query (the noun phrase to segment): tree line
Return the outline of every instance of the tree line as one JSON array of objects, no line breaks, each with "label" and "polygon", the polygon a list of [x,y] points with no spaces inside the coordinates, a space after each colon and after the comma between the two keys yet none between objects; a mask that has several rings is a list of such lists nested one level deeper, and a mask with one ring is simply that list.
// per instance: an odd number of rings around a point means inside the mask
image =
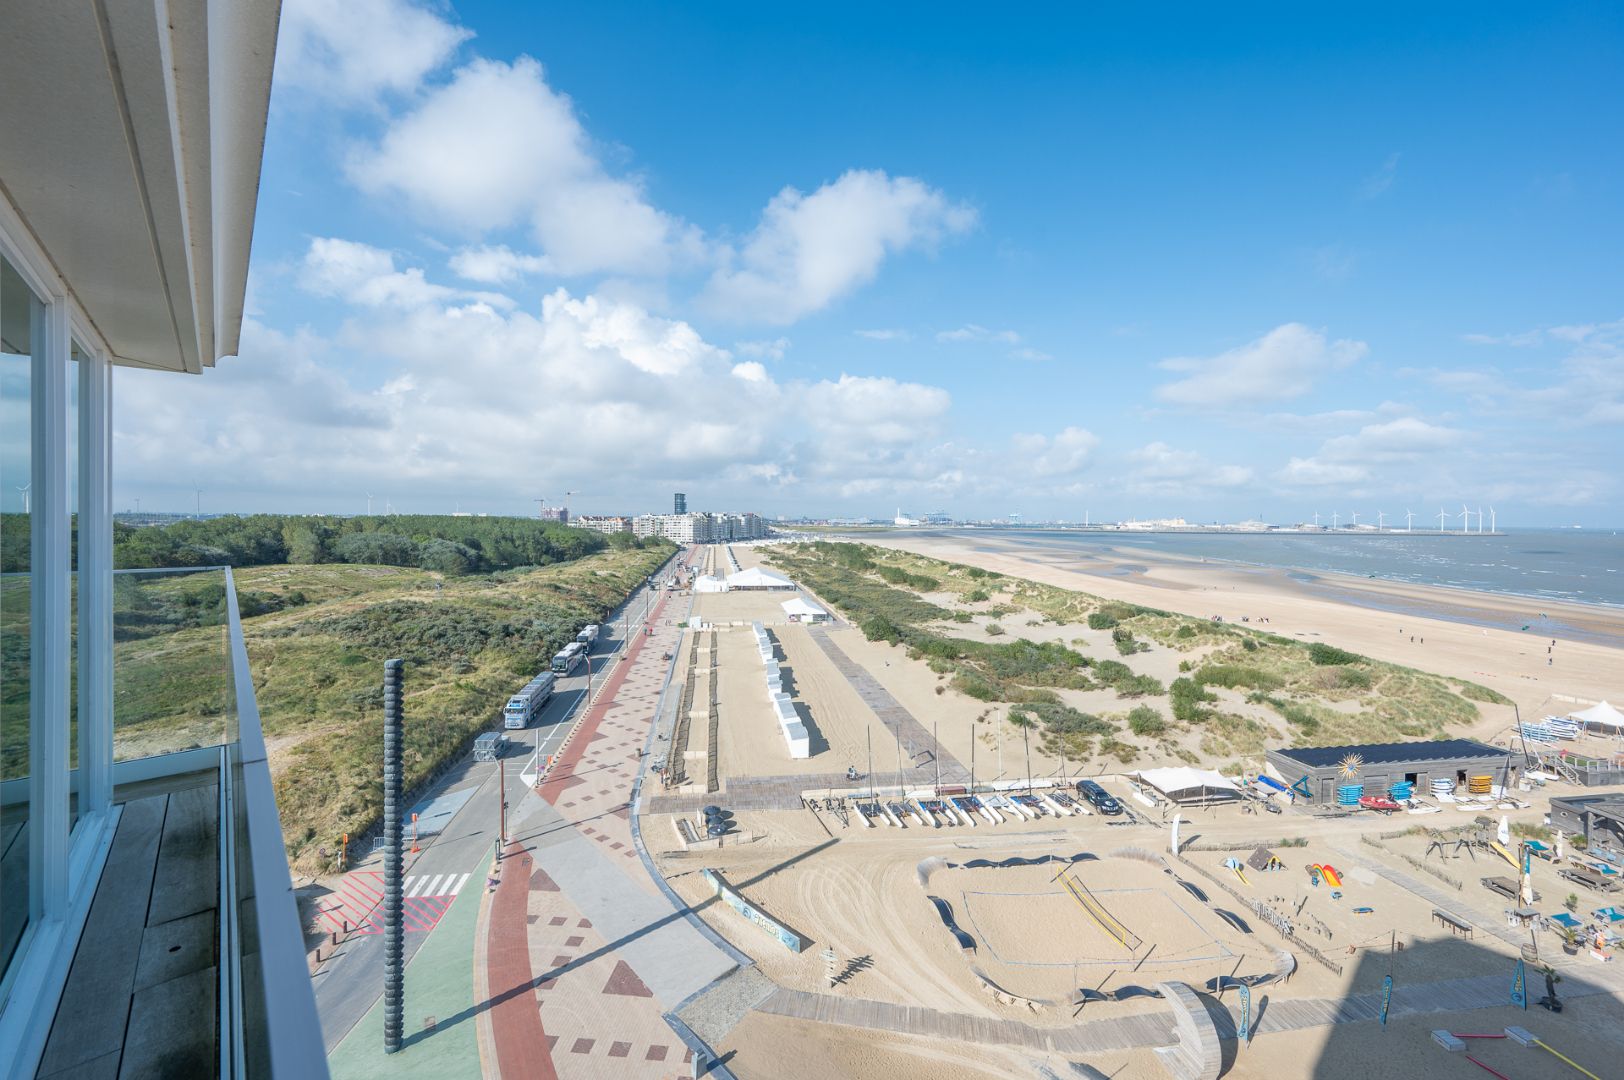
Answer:
[{"label": "tree line", "polygon": [[626,534],[604,534],[528,518],[413,515],[374,515],[346,517],[259,514],[183,520],[160,526],[137,526],[114,522],[114,564],[122,569],[226,565],[236,567],[282,564],[355,563],[419,567],[452,575],[479,573],[569,562],[609,548],[643,548],[651,545]]}]

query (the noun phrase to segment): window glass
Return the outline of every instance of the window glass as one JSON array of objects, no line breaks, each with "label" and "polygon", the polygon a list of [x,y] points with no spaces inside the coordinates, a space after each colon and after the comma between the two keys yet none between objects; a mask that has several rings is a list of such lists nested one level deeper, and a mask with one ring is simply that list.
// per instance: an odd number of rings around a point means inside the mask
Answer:
[{"label": "window glass", "polygon": [[0,255],[0,972],[10,965],[28,921],[30,900],[28,830],[33,794],[30,782],[31,623],[33,546],[31,513],[33,502],[31,395],[34,387],[32,355],[43,320],[43,307],[11,264]]},{"label": "window glass", "polygon": [[86,520],[82,500],[85,487],[81,473],[81,463],[87,461],[82,442],[86,427],[81,423],[80,408],[84,397],[81,386],[81,371],[88,369],[81,346],[74,341],[71,352],[71,360],[66,376],[66,410],[65,421],[67,505],[70,509],[69,536],[69,627],[70,639],[68,681],[70,729],[69,742],[70,793],[69,798],[70,829],[77,820],[79,812],[79,788],[80,734],[86,729],[80,722],[79,650],[80,600],[78,561],[80,523]]}]

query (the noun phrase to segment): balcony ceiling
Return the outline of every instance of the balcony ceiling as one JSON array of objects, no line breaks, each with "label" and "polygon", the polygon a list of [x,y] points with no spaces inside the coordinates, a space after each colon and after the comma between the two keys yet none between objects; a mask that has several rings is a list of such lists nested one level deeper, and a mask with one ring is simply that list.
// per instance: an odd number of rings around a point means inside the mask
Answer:
[{"label": "balcony ceiling", "polygon": [[281,0],[53,0],[0,5],[0,195],[10,202],[120,364],[196,373],[237,349]]}]

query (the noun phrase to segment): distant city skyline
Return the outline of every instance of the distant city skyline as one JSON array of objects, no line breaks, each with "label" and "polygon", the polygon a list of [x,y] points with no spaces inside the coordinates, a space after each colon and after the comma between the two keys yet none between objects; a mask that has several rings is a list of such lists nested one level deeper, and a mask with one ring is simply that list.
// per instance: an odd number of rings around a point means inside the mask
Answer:
[{"label": "distant city skyline", "polygon": [[1619,524],[1624,453],[1623,147],[1596,134],[1623,129],[1624,11],[1576,4],[1458,14],[1401,8],[1263,22],[1194,6],[1172,21],[1150,11],[1051,11],[1035,24],[936,9],[680,9],[619,3],[541,8],[380,0],[341,6],[285,2],[241,355],[195,381],[118,370],[116,505],[159,510],[221,509],[364,513],[368,496],[406,512],[532,513],[542,494],[583,513],[657,512],[682,490],[698,505],[879,518],[896,506],[966,518],[1144,518],[1297,521],[1338,511],[1430,514],[1480,504],[1519,524]]}]

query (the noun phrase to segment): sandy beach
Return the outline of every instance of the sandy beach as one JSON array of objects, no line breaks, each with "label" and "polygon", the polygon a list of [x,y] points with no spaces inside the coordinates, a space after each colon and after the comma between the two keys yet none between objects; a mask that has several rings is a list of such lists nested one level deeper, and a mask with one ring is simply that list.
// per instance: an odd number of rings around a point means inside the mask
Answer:
[{"label": "sandy beach", "polygon": [[1285,636],[1328,643],[1372,657],[1486,685],[1514,700],[1526,719],[1567,710],[1577,703],[1624,698],[1624,613],[1606,608],[1324,574],[1309,581],[1290,571],[1132,552],[1132,559],[1089,557],[1072,547],[979,534],[916,536],[898,532],[860,536],[862,542],[898,548],[1114,599],[1199,617],[1221,616],[1231,622],[1268,620],[1262,628]]}]

